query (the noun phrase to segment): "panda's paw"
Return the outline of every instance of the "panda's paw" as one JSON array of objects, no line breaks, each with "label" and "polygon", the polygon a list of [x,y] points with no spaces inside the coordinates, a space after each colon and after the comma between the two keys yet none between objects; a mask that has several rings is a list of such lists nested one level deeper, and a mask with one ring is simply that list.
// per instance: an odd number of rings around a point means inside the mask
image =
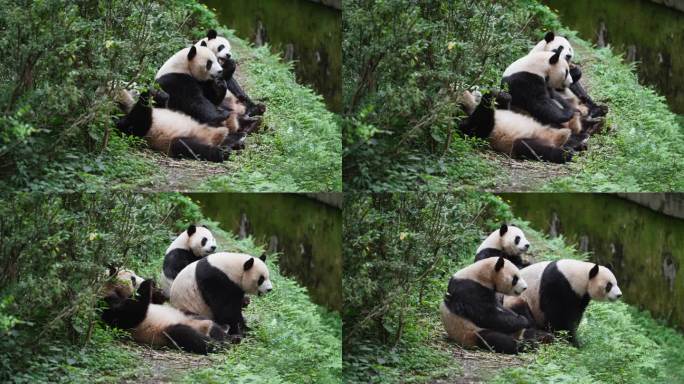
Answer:
[{"label": "panda's paw", "polygon": [[242,302],[242,308],[246,308],[251,302],[251,300],[249,296],[244,296]]},{"label": "panda's paw", "polygon": [[256,103],[251,106],[248,110],[246,114],[251,117],[262,116],[263,116],[266,111],[266,107],[265,104],[261,103]]},{"label": "panda's paw", "polygon": [[231,334],[233,335],[229,335],[230,342],[233,344],[240,344],[242,340],[243,336],[239,334]]},{"label": "panda's paw", "polygon": [[223,72],[222,76],[224,80],[225,79],[228,80],[232,78],[237,67],[236,61],[231,58],[227,58],[229,59],[225,59],[222,65]]}]

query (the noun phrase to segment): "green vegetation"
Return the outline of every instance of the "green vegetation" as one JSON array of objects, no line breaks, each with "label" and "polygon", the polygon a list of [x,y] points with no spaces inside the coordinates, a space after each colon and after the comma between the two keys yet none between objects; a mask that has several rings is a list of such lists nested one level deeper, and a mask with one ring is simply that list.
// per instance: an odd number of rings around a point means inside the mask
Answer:
[{"label": "green vegetation", "polygon": [[[164,380],[202,382],[218,381],[283,383],[290,382],[336,382],[341,375],[340,338],[340,315],[325,311],[311,302],[304,289],[291,279],[280,275],[277,255],[269,256],[268,263],[275,289],[269,296],[254,298],[244,313],[252,331],[241,345],[227,345],[220,352],[201,358],[201,363],[189,364],[186,359],[193,359],[193,355],[163,350],[150,360],[148,348],[132,342],[127,333],[105,327],[98,320],[98,293],[106,280],[106,265],[110,263],[127,267],[146,277],[156,277],[170,239],[190,222],[208,222],[202,216],[199,207],[188,198],[177,194],[135,195],[72,194],[66,195],[20,194],[13,202],[0,206],[0,226],[4,231],[0,246],[0,381],[19,383],[52,382],[118,382],[125,380],[145,381],[160,370],[157,365],[172,357],[181,360],[180,368],[169,369]],[[209,222],[221,249],[259,254],[264,250],[250,239],[239,240]]]},{"label": "green vegetation", "polygon": [[[608,50],[594,50],[561,25],[558,16],[535,0],[500,0],[493,2],[472,2],[391,0],[380,2],[348,1],[345,5],[343,53],[345,58],[344,73],[344,179],[347,187],[356,190],[369,189],[373,191],[442,190],[449,188],[502,189],[521,182],[511,177],[533,180],[540,179],[542,185],[528,185],[527,188],[572,191],[668,191],[684,189],[682,131],[675,126],[674,115],[667,109],[664,99],[637,83],[633,69]],[[485,88],[499,87],[501,74],[508,64],[527,53],[547,29],[573,37],[573,42],[584,49],[579,58],[593,98],[609,106],[608,132],[594,136],[590,142],[590,150],[576,157],[573,163],[562,168],[561,177],[552,171],[540,176],[531,174],[539,170],[529,162],[522,163],[526,170],[513,172],[504,156],[489,151],[485,142],[462,137],[458,131],[458,123],[464,116],[455,99],[464,90],[476,85]]]},{"label": "green vegetation", "polygon": [[[500,198],[489,194],[462,193],[458,194],[424,194],[350,195],[345,203],[344,265],[343,284],[345,291],[343,334],[344,378],[349,382],[431,382],[435,380],[458,381],[467,366],[478,375],[476,379],[504,383],[558,382],[563,383],[664,383],[677,382],[684,378],[684,336],[653,319],[650,315],[624,303],[591,303],[579,328],[580,350],[560,341],[540,348],[537,352],[521,354],[515,361],[489,352],[476,352],[468,359],[458,359],[460,347],[446,340],[438,311],[450,275],[471,263],[481,238],[504,221],[513,222],[524,230],[533,245],[531,256],[537,260],[565,258],[586,258],[587,254],[580,254],[561,237],[550,239],[513,216],[509,206]],[[479,365],[486,358],[487,364]]]},{"label": "green vegetation", "polygon": [[[184,172],[201,175],[192,179],[192,185],[180,185],[181,190],[207,182],[208,188],[228,190],[312,191],[341,189],[340,171],[341,163],[340,129],[333,114],[326,111],[320,97],[295,83],[291,68],[265,49],[254,50],[218,24],[213,13],[193,0],[175,0],[161,3],[149,0],[78,3],[62,0],[52,0],[29,2],[9,0],[1,3],[0,18],[4,33],[0,45],[5,53],[0,60],[0,73],[5,81],[0,83],[0,170],[0,190],[29,190],[50,192],[141,188],[164,189],[171,179]],[[166,170],[164,157],[146,150],[143,142],[136,138],[122,136],[114,127],[113,119],[119,112],[107,88],[111,81],[137,82],[141,88],[152,84],[157,69],[172,54],[203,36],[208,28],[216,28],[234,41],[240,58],[249,62],[240,67],[247,91],[267,103],[266,129],[248,139],[248,149],[221,165],[203,163],[202,168],[212,169],[210,173],[199,171],[197,162],[184,161]],[[221,174],[229,175],[216,180],[211,178]]]}]

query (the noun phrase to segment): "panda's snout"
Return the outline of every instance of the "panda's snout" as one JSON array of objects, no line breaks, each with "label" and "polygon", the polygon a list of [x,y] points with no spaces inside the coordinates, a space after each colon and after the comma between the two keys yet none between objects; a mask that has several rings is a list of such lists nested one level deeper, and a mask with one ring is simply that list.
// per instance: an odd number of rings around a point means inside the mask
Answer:
[{"label": "panda's snout", "polygon": [[524,245],[524,249],[527,251],[530,247],[530,244],[529,243]]},{"label": "panda's snout", "polygon": [[213,252],[215,251],[217,247],[215,246],[217,245],[213,245],[210,247],[210,251]]}]

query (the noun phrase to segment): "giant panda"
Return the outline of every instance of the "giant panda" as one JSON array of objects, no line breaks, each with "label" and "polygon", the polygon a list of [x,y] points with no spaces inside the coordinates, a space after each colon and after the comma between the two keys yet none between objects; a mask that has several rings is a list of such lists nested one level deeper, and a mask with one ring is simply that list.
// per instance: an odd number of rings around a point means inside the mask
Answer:
[{"label": "giant panda", "polygon": [[569,88],[572,93],[578,98],[580,102],[585,104],[588,109],[587,113],[593,118],[597,118],[603,116],[607,113],[607,107],[602,105],[597,105],[584,89],[579,81],[582,75],[581,68],[572,62],[574,55],[574,50],[569,41],[565,38],[554,34],[555,33],[550,31],[545,34],[544,38],[535,45],[530,52],[554,51],[560,48],[565,51],[564,57],[570,66],[570,73],[573,81]]},{"label": "giant panda", "polygon": [[544,341],[548,336],[529,328],[530,324],[527,318],[502,307],[496,297],[497,292],[512,295],[519,295],[527,289],[527,285],[514,264],[502,257],[493,257],[480,260],[458,271],[451,277],[445,297],[440,306],[441,318],[448,336],[464,347],[484,347],[500,353],[516,354],[524,349],[526,339],[533,343],[535,340]]},{"label": "giant panda", "polygon": [[219,127],[224,125],[226,120],[229,116],[229,112],[217,106],[205,96],[201,82],[205,82],[222,76],[223,69],[215,55],[208,47],[194,45],[189,48],[182,49],[167,60],[158,71],[155,77],[156,81],[169,96],[168,108],[185,113],[199,122]]},{"label": "giant panda", "polygon": [[175,278],[181,270],[191,263],[200,259],[214,252],[217,246],[215,238],[209,229],[204,226],[199,226],[192,224],[175,239],[166,250],[163,265],[161,283],[165,297],[169,297],[170,292],[170,288]]},{"label": "giant panda", "polygon": [[[107,283],[104,295],[104,301],[106,305],[101,314],[102,320],[110,326],[122,329],[128,330],[136,342],[156,346],[178,347],[184,351],[203,354],[213,351],[212,341],[219,342],[226,340],[226,329],[208,319],[188,316],[179,310],[169,306],[151,303],[154,288],[152,280],[145,280],[136,275],[132,271],[124,270],[117,275],[115,280]],[[133,290],[137,286],[137,291]]]},{"label": "giant panda", "polygon": [[[568,62],[560,57],[564,48],[560,47],[555,52],[533,52],[517,60],[508,66],[503,74],[502,85],[507,86],[512,99],[511,106],[530,114],[534,119],[543,124],[547,124],[559,127],[570,122],[575,116],[576,108],[564,99],[556,90],[563,90],[573,82],[570,75]],[[579,133],[580,127],[573,126],[575,133]]]},{"label": "giant panda", "polygon": [[521,229],[512,225],[502,224],[499,229],[492,232],[480,245],[477,249],[475,260],[476,261],[491,257],[503,257],[511,262],[519,268],[531,265],[522,259],[522,255],[529,250],[530,244]]},{"label": "giant panda", "polygon": [[150,105],[151,92],[147,91],[141,94],[137,102],[126,116],[119,119],[116,126],[120,131],[127,134],[145,138],[151,148],[174,158],[186,158],[218,162],[222,162],[228,158],[230,149],[241,145],[243,138],[230,134],[229,129],[225,127],[209,127],[208,125],[199,123],[187,115],[164,108],[169,97],[162,91],[154,92],[154,103]]},{"label": "giant panda", "polygon": [[504,306],[530,318],[539,328],[554,332],[566,330],[569,334],[569,341],[578,348],[577,329],[586,308],[590,300],[608,301],[614,301],[620,298],[622,294],[614,275],[608,268],[593,263],[571,259],[562,259],[555,261],[546,261],[533,264],[521,270],[520,275],[528,284],[528,289],[520,297],[504,296]]},{"label": "giant panda", "polygon": [[227,92],[219,87],[219,92],[204,92],[213,95],[215,104],[223,103],[230,109],[251,117],[256,116],[261,116],[265,111],[265,106],[260,103],[255,103],[251,99],[241,87],[233,75],[236,68],[236,64],[232,57],[231,46],[229,40],[222,36],[219,36],[215,30],[212,29],[208,31],[207,35],[196,44],[208,47],[217,57],[224,69],[223,78],[226,83]]},{"label": "giant panda", "polygon": [[541,124],[528,116],[508,110],[511,97],[504,92],[498,93],[496,97],[496,107],[492,106],[493,92],[487,93],[481,99],[479,105],[474,107],[476,101],[472,94],[467,91],[460,97],[467,112],[472,111],[470,115],[459,124],[459,128],[464,134],[488,140],[493,149],[506,154],[514,158],[543,160],[555,163],[564,163],[572,160],[573,154],[570,148],[565,148],[572,131],[565,128],[557,129]]},{"label": "giant panda", "polygon": [[242,313],[245,294],[263,294],[272,291],[272,284],[269,278],[269,271],[265,263],[266,255],[256,258],[248,254],[220,252],[210,255],[185,267],[176,277],[171,287],[170,294],[170,301],[173,306],[187,313],[191,313],[210,318],[222,325],[228,325],[228,332],[233,341],[239,342],[247,329]]}]

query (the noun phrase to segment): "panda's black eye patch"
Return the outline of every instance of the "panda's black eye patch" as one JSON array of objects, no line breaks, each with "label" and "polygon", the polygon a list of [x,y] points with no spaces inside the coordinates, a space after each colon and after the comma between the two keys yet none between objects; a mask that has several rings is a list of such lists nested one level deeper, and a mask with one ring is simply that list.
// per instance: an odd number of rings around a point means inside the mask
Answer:
[{"label": "panda's black eye patch", "polygon": [[219,45],[218,50],[218,52],[222,51],[225,47],[225,45],[221,44],[223,45]]},{"label": "panda's black eye patch", "polygon": [[519,279],[519,278],[517,275],[513,277],[512,284],[514,286],[516,285]]},{"label": "panda's black eye patch", "polygon": [[605,290],[607,291],[605,292],[609,292],[612,288],[612,284],[610,281],[606,286]]},{"label": "panda's black eye patch", "polygon": [[131,276],[130,278],[132,282],[133,287],[136,287],[136,280],[134,276]]},{"label": "panda's black eye patch", "polygon": [[258,281],[258,285],[260,286],[265,280],[264,276],[260,276],[259,280]]},{"label": "panda's black eye patch", "polygon": [[204,237],[201,242],[201,245],[204,246],[205,246],[207,242],[207,239],[208,238]]},{"label": "panda's black eye patch", "polygon": [[520,240],[521,240],[520,236],[516,236],[514,241],[516,245],[519,244]]},{"label": "panda's black eye patch", "polygon": [[211,60],[208,60],[206,65],[206,69],[208,70],[212,67],[213,63]]}]

